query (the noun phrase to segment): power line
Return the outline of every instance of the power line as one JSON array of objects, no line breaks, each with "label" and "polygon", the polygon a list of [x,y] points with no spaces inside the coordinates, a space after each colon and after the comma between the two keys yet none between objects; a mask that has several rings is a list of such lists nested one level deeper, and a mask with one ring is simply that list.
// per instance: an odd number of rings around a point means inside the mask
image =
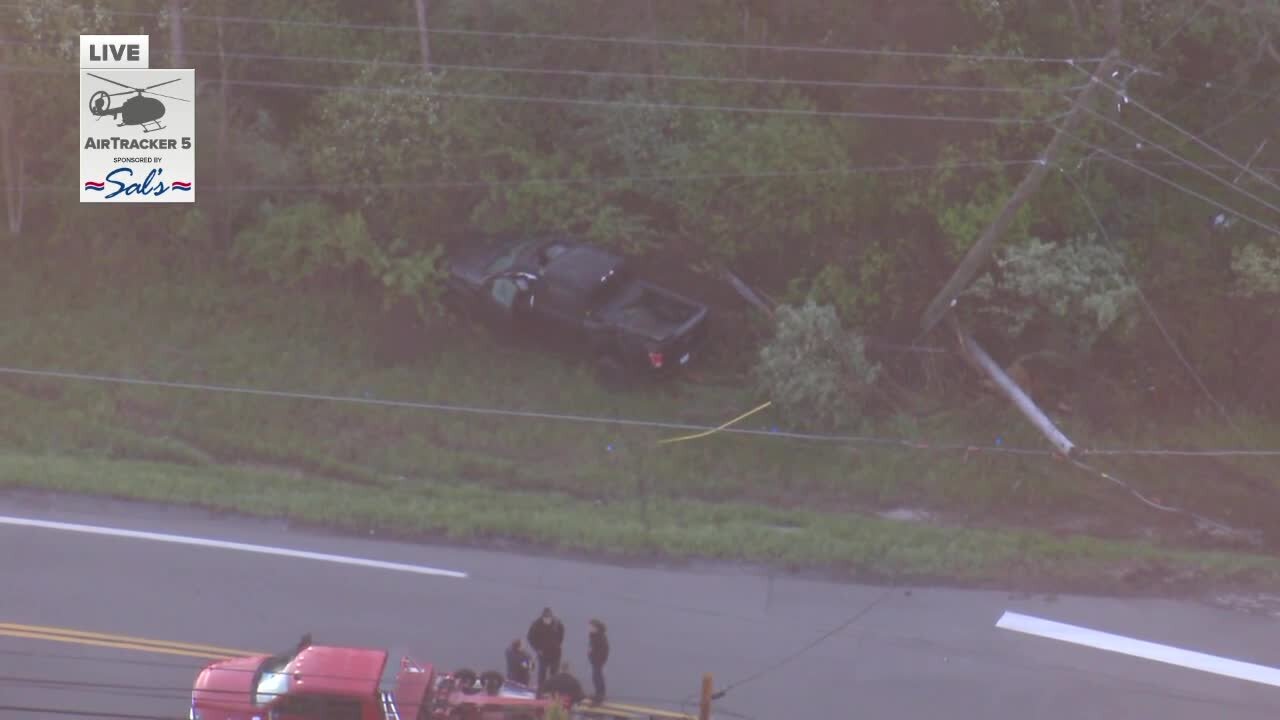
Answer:
[{"label": "power line", "polygon": [[[1182,352],[1151,304],[1138,281],[1136,274],[1131,271],[1122,251],[1118,254],[1123,271],[1133,280],[1137,296],[1146,313],[1158,329],[1167,345],[1206,396],[1228,423],[1236,432],[1238,437],[1244,437],[1242,432],[1222,403],[1218,400],[1198,373]],[[1074,177],[1060,168],[1058,169],[1074,188],[1094,220],[1099,231],[1108,245],[1114,246],[1111,236],[1089,197]]]},{"label": "power line", "polygon": [[1205,195],[1167,178],[1125,158],[1119,156],[1109,150],[1069,133],[1063,133],[1083,146],[1143,173],[1235,216],[1239,217],[1256,226],[1274,235],[1280,235],[1280,230],[1272,226],[1232,209]]},{"label": "power line", "polygon": [[[684,74],[670,74],[577,69],[432,63],[431,68],[476,72],[631,79],[821,87],[843,88],[915,90],[941,92],[1052,94],[1059,91],[1047,88],[1017,86],[873,82],[863,81],[825,80]],[[392,67],[421,70],[421,62],[415,62],[365,58],[344,58],[328,56],[306,56],[254,53],[183,50],[185,56],[221,57],[286,62],[313,63]],[[50,47],[59,43],[30,41],[4,40],[0,45]],[[173,50],[155,48],[151,53],[162,55],[175,55]]]},{"label": "power line", "polygon": [[1198,7],[1181,22],[1174,31],[1169,34],[1166,38],[1155,50],[1156,53],[1161,52],[1189,26],[1212,2],[1212,0],[1202,0]]},{"label": "power line", "polygon": [[758,679],[783,667],[806,654],[822,643],[839,634],[855,623],[862,619],[894,592],[894,588],[890,587],[839,625],[824,633],[814,640],[795,651],[768,665],[760,670],[732,683],[713,693],[712,699],[720,699],[733,690]]},{"label": "power line", "polygon": [[[1029,164],[1037,160],[996,160],[984,161],[868,166],[852,166],[807,170],[767,172],[601,176],[578,178],[524,178],[512,180],[479,180],[369,183],[355,182],[311,184],[303,183],[261,184],[202,185],[201,190],[218,192],[309,191],[363,189],[437,189],[503,187],[545,184],[551,185],[602,184],[742,179],[771,179],[831,175],[888,174],[947,169],[988,169]],[[38,192],[63,192],[78,191],[76,187],[57,185],[34,185],[22,189]]]},{"label": "power line", "polygon": [[[1011,62],[1070,65],[1100,61],[1100,58],[1038,57],[1006,55],[857,48],[790,45],[780,45],[630,37],[497,31],[431,27],[428,34],[479,37],[629,44],[711,49],[744,50],[897,57],[908,57],[989,62]],[[419,33],[417,26],[293,20],[236,16],[219,16],[183,14],[183,21],[202,21],[257,25],[275,25],[389,32]],[[108,16],[166,18],[168,13],[95,9],[95,13]],[[7,3],[0,6],[22,10],[21,4]]]},{"label": "power line", "polygon": [[[382,86],[338,85],[256,80],[227,80],[224,84],[231,85],[326,91],[351,91],[491,101],[577,105],[618,108],[634,108],[668,110],[691,110],[734,113],[756,113],[795,116],[828,117],[908,121],[947,122],[1010,125],[1035,125],[1041,122],[1024,118],[989,116],[927,115],[903,113],[879,113],[855,111],[835,111],[674,103],[663,103],[577,98],[476,93]],[[60,70],[28,65],[0,65],[0,69],[10,70],[19,69],[37,73],[55,74],[61,72],[77,72],[71,69]],[[224,81],[203,81],[209,83]]]},{"label": "power line", "polygon": [[[660,421],[655,421],[518,410],[301,392],[197,383],[151,380],[94,374],[8,367],[0,367],[0,374],[139,386],[161,387],[196,391],[229,393],[285,399],[308,400],[505,417],[688,431],[716,430],[716,426]],[[819,434],[774,430],[758,430],[729,427],[721,429],[719,433],[811,441],[882,445],[930,451],[987,452],[998,454],[1052,457],[1060,457],[1059,453],[1042,449],[946,442],[929,442],[879,436]],[[1206,450],[1122,449],[1095,451],[1080,449],[1081,454],[1209,456],[1225,457],[1236,456],[1280,457],[1280,449],[1248,450],[1224,449]]]},{"label": "power line", "polygon": [[[690,431],[704,431],[717,429],[712,426],[660,421],[653,421],[456,405],[274,390],[195,383],[161,381],[69,372],[0,367],[0,374],[54,378],[58,379],[238,394],[300,400],[310,400],[427,410],[431,411],[582,423]],[[718,431],[724,433],[813,441],[875,444],[904,446],[922,449],[960,451],[987,451],[1004,454],[1025,455],[1052,455],[1048,450],[999,446],[985,446],[951,443],[923,443],[902,439],[870,436],[832,435],[736,428],[731,427]]]},{"label": "power line", "polygon": [[1223,159],[1242,171],[1250,174],[1272,188],[1280,191],[1280,185],[1256,172],[1215,147],[1198,136],[1186,130],[1177,124],[1133,98],[1123,88],[1117,88],[1100,79],[1099,83],[1117,95],[1124,103],[1133,105],[1162,123]]},{"label": "power line", "polygon": [[1088,113],[1110,125],[1119,129],[1140,142],[1158,149],[1188,166],[1202,173],[1223,184],[1229,189],[1240,193],[1280,214],[1280,207],[1260,197],[1232,182],[1214,173],[1207,168],[1174,152],[1165,146],[1153,141],[1124,125],[1094,110],[1087,108],[1082,108]]}]

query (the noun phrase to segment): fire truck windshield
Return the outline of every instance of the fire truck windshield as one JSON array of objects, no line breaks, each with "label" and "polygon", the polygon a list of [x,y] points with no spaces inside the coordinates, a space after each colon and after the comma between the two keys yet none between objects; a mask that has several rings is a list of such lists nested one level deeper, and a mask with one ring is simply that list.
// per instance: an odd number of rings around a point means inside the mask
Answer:
[{"label": "fire truck windshield", "polygon": [[265,663],[256,686],[255,704],[259,706],[265,706],[287,692],[289,687],[289,675],[283,671],[289,659],[272,658]]}]

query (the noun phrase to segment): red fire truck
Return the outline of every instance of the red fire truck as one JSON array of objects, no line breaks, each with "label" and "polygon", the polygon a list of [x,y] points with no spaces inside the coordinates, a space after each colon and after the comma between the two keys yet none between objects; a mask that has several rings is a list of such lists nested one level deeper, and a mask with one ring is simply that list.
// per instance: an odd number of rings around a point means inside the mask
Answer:
[{"label": "red fire truck", "polygon": [[405,654],[396,662],[386,650],[316,645],[305,641],[294,651],[276,655],[258,655],[213,662],[200,672],[194,684],[189,720],[542,720],[553,702],[561,702],[575,719],[696,720],[691,716],[659,709],[613,704],[571,706],[559,698],[540,698],[529,688],[509,680],[497,671],[476,672],[467,668],[439,674],[432,665],[419,663]]}]

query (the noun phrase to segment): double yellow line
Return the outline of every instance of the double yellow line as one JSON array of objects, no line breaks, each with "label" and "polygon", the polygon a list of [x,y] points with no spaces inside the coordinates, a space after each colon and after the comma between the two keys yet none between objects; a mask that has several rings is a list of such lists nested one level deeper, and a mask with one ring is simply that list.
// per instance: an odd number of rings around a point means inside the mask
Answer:
[{"label": "double yellow line", "polygon": [[262,654],[254,652],[209,645],[153,640],[132,636],[92,632],[55,627],[6,623],[0,623],[0,636],[5,636],[128,650],[220,660]]}]

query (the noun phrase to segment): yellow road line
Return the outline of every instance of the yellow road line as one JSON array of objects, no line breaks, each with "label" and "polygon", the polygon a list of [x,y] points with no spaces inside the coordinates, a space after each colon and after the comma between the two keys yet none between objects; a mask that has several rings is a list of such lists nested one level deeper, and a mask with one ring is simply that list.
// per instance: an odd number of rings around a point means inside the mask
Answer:
[{"label": "yellow road line", "polygon": [[[657,717],[670,718],[682,720],[693,720],[693,716],[683,713],[613,702],[606,702],[598,707],[607,711],[618,711],[632,713],[647,717]],[[589,711],[592,707],[588,706],[585,709]]]},{"label": "yellow road line", "polygon": [[0,635],[31,638],[62,642],[140,650],[161,653],[186,655],[196,657],[209,657],[228,658],[262,654],[244,650],[208,645],[155,640],[132,636],[93,632],[45,626],[0,623]]}]

